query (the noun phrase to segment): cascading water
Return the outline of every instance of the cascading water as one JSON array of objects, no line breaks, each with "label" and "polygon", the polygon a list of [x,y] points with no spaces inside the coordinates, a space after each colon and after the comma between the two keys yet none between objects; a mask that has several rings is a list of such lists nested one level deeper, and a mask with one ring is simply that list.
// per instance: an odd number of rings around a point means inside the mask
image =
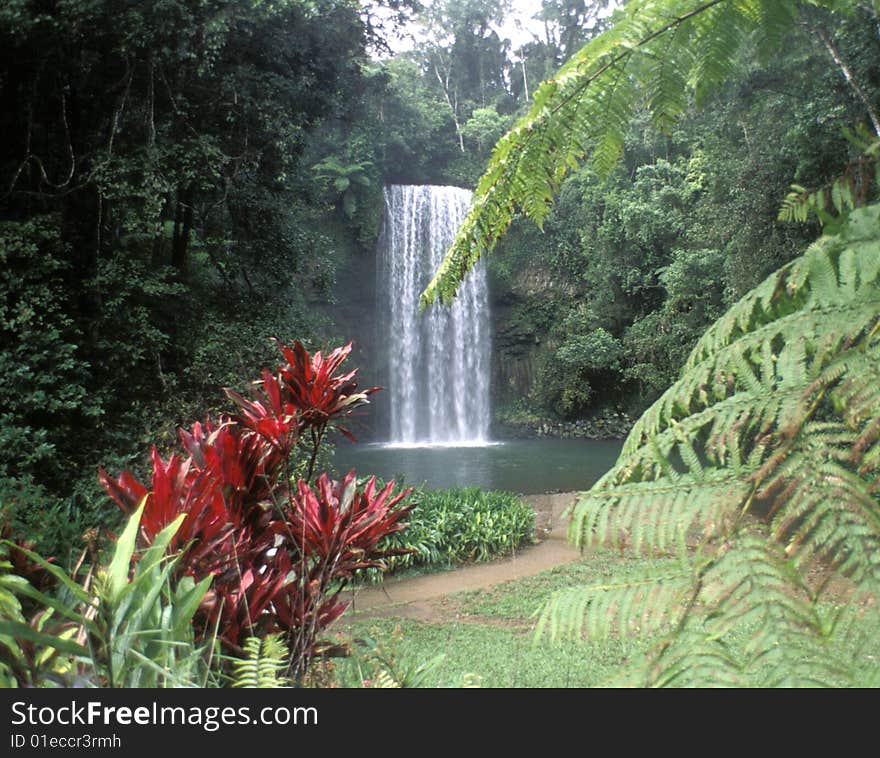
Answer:
[{"label": "cascading water", "polygon": [[380,244],[380,289],[389,358],[388,390],[390,406],[390,443],[406,445],[431,444],[456,445],[485,444],[489,438],[489,313],[485,267],[481,262],[467,275],[451,308],[437,305],[419,312],[419,296],[439,266],[467,212],[472,193],[456,187],[395,185],[384,188],[385,215]]}]

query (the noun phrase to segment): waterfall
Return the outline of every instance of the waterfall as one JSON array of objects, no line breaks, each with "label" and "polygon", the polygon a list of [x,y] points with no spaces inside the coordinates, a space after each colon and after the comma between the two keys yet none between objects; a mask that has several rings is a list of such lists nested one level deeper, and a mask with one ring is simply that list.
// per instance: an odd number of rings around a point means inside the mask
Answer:
[{"label": "waterfall", "polygon": [[419,313],[419,296],[439,266],[467,212],[472,193],[456,187],[395,185],[384,188],[385,214],[380,243],[379,287],[385,345],[388,351],[388,388],[390,408],[390,442],[397,444],[435,444],[458,445],[486,443],[489,435],[489,316],[485,267],[481,262],[467,275],[451,308],[435,305]]}]

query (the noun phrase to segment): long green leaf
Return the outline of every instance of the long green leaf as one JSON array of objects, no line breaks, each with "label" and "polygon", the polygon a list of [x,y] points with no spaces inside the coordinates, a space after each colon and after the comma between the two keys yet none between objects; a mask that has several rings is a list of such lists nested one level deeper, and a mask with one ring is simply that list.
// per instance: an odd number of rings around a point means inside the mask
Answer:
[{"label": "long green leaf", "polygon": [[145,506],[145,497],[129,519],[122,533],[117,540],[113,556],[107,570],[104,590],[106,599],[113,603],[127,583],[132,559],[134,553],[139,525]]},{"label": "long green leaf", "polygon": [[24,639],[45,646],[54,648],[64,653],[77,656],[88,657],[89,651],[84,647],[73,641],[37,631],[28,625],[20,622],[12,621],[0,621],[0,635],[8,635],[15,639]]},{"label": "long green leaf", "polygon": [[13,547],[22,552],[29,558],[37,563],[48,572],[73,594],[78,601],[88,604],[92,604],[91,599],[79,583],[75,581],[61,568],[45,559],[37,553],[7,540],[2,540],[2,543]]}]

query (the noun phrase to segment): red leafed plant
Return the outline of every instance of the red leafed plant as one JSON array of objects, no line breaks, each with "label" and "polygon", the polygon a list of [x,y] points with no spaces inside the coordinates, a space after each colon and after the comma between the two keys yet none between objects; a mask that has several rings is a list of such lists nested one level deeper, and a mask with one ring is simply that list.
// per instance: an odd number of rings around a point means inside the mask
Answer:
[{"label": "red leafed plant", "polygon": [[[293,554],[298,557],[293,566],[298,576],[297,586],[305,589],[289,593],[276,606],[280,626],[287,632],[295,660],[306,662],[317,633],[345,611],[346,604],[339,600],[340,593],[359,570],[382,566],[382,558],[403,552],[399,550],[381,550],[377,547],[383,538],[406,527],[403,520],[414,506],[400,504],[411,490],[392,496],[394,482],[389,483],[377,493],[375,477],[370,478],[361,492],[356,487],[355,471],[350,471],[341,482],[331,481],[325,473],[319,477],[314,490],[302,479],[297,484],[298,494],[289,500],[282,523],[275,526],[285,531],[284,537],[295,547]],[[291,672],[296,676],[305,674],[303,669]]]},{"label": "red leafed plant", "polygon": [[[358,491],[353,470],[338,483],[320,474],[313,489],[309,483],[319,448],[329,427],[361,405],[379,388],[357,391],[356,372],[336,373],[351,351],[351,343],[324,356],[319,352],[310,357],[299,341],[290,347],[278,343],[287,362],[274,371],[264,370],[249,399],[227,388],[226,394],[240,409],[237,415],[197,424],[178,433],[185,456],[174,454],[166,461],[153,449],[151,485],[147,488],[126,471],[116,480],[100,469],[98,477],[112,498],[128,513],[146,499],[139,538],[145,547],[180,514],[187,514],[174,540],[181,555],[175,570],[198,579],[214,577],[198,616],[200,634],[216,633],[229,649],[239,652],[246,637],[280,630],[286,634],[291,652],[290,675],[301,678],[318,648],[318,635],[346,609],[339,594],[359,569],[380,566],[389,552],[378,549],[382,538],[406,527],[404,519],[413,506],[401,504],[410,490],[392,497],[393,481],[378,491],[373,477]],[[292,486],[289,473],[297,441],[308,433],[308,476]]]},{"label": "red leafed plant", "polygon": [[[289,455],[297,441],[305,432],[310,436],[307,445],[311,448],[306,477],[310,481],[314,472],[316,458],[328,428],[334,423],[368,401],[368,396],[380,388],[374,387],[357,392],[356,369],[346,373],[336,374],[337,370],[351,353],[352,343],[332,350],[326,357],[319,351],[310,356],[301,343],[297,340],[292,347],[277,343],[287,362],[273,372],[264,369],[262,380],[256,383],[253,401],[228,388],[226,394],[240,409],[239,422],[264,438],[277,449]],[[356,441],[350,430],[337,426],[339,432],[351,440]]]}]

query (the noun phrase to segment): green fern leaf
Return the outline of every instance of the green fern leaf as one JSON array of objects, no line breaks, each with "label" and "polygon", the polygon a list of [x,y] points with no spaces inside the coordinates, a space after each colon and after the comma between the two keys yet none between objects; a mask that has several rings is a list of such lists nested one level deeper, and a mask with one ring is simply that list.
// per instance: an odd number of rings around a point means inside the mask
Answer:
[{"label": "green fern leaf", "polygon": [[262,638],[252,636],[246,640],[243,646],[244,658],[235,661],[233,667],[233,688],[279,688],[288,686],[288,679],[284,674],[288,665],[288,653],[281,634],[270,634]]},{"label": "green fern leaf", "polygon": [[[610,543],[648,553],[686,543],[696,550],[688,573],[653,585],[630,581],[559,593],[539,617],[538,632],[551,636],[610,633],[612,619],[620,633],[644,620],[656,630],[663,623],[675,624],[678,630],[648,657],[642,683],[671,684],[710,682],[713,669],[725,682],[757,681],[789,685],[853,683],[854,662],[828,654],[835,632],[822,617],[832,576],[880,599],[880,297],[880,204],[856,210],[840,235],[822,237],[803,256],[771,276],[731,308],[696,344],[679,378],[633,427],[616,464],[575,505],[569,527],[570,540],[581,547]],[[727,641],[743,623],[755,629],[746,645],[735,650]],[[692,597],[682,618],[668,609]]]}]

